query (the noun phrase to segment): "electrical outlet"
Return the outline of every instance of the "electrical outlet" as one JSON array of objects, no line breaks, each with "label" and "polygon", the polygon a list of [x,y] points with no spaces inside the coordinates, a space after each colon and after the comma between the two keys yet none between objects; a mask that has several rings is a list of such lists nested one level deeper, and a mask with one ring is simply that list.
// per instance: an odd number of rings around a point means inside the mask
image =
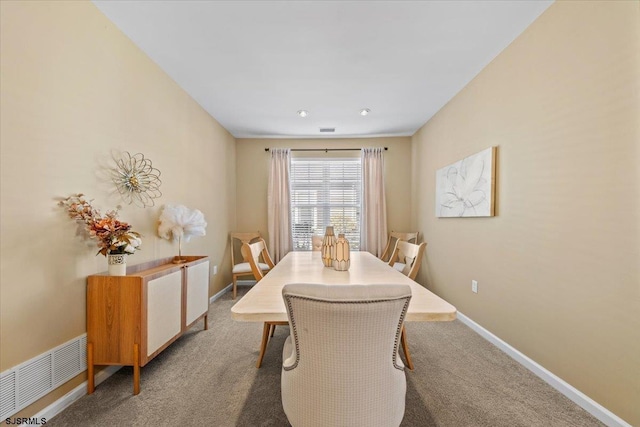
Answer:
[{"label": "electrical outlet", "polygon": [[213,268],[213,275],[216,275],[217,273],[217,265],[214,265]]},{"label": "electrical outlet", "polygon": [[478,291],[478,282],[476,280],[472,280],[471,285],[472,291],[475,293],[479,292]]}]

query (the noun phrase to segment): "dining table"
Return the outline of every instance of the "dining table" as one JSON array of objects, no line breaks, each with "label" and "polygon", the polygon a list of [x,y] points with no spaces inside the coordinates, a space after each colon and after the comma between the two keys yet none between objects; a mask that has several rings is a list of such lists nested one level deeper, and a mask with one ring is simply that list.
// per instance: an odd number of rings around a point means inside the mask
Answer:
[{"label": "dining table", "polygon": [[[393,284],[410,286],[412,295],[404,322],[443,321],[453,321],[456,317],[456,308],[420,284],[409,278],[393,267],[366,251],[351,251],[350,256],[350,268],[346,271],[338,271],[323,264],[320,251],[294,251],[289,253],[281,260],[231,308],[232,318],[238,321],[264,323],[262,342],[257,367],[260,367],[270,335],[272,335],[276,325],[288,325],[288,317],[282,294],[284,285],[294,283],[339,285],[352,285]],[[402,345],[409,370],[414,368],[409,354],[405,327],[402,333]]]}]

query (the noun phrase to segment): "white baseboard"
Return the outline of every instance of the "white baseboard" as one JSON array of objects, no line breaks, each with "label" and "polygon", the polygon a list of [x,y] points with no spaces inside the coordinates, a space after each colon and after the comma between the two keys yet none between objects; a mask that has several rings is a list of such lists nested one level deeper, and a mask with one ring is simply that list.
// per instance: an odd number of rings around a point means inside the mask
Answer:
[{"label": "white baseboard", "polygon": [[[80,398],[87,395],[87,381],[84,382],[33,416],[33,418],[50,420]],[[121,366],[109,366],[99,372],[95,377],[95,385],[97,386],[123,367]]]},{"label": "white baseboard", "polygon": [[457,318],[463,323],[504,352],[516,361],[532,372],[568,398],[588,412],[609,427],[630,427],[632,426],[619,417],[542,366],[505,342],[460,312],[457,312]]},{"label": "white baseboard", "polygon": [[[211,304],[224,295],[224,294],[232,289],[232,284],[229,284],[224,288],[217,293],[210,297],[209,302],[209,304]],[[236,282],[238,287],[245,286],[253,286],[256,282],[253,280],[242,280]]]},{"label": "white baseboard", "polygon": [[240,280],[238,281],[237,282],[237,286],[252,286],[256,284],[256,281],[254,280]]},{"label": "white baseboard", "polygon": [[225,294],[227,292],[231,290],[232,286],[232,284],[230,284],[224,288],[217,293],[210,297],[209,302],[210,305]]}]

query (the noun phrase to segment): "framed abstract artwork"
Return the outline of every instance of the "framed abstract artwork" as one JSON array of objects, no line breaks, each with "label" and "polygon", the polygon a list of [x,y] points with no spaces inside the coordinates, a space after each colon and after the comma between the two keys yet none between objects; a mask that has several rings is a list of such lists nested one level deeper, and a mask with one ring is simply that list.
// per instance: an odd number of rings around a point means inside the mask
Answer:
[{"label": "framed abstract artwork", "polygon": [[436,217],[489,217],[495,215],[495,160],[497,147],[491,147],[472,155],[440,169],[436,173]]}]

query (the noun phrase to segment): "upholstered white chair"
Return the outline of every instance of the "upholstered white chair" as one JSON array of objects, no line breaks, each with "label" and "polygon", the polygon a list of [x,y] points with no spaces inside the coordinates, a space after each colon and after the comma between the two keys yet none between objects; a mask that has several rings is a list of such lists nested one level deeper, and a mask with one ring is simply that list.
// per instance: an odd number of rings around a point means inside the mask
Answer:
[{"label": "upholstered white chair", "polygon": [[[250,264],[246,258],[238,258],[236,252],[240,250],[243,243],[250,243],[262,238],[259,231],[257,232],[230,232],[230,244],[232,271],[233,297],[235,300],[237,293],[237,280],[241,277],[253,277],[253,275]],[[269,265],[265,262],[260,261],[259,264],[261,270],[266,273],[270,269]]]},{"label": "upholstered white chair", "polygon": [[424,242],[418,245],[399,240],[398,240],[390,258],[388,264],[404,274],[414,281],[416,278],[421,265],[421,261],[427,244]]},{"label": "upholstered white chair", "polygon": [[288,284],[282,291],[288,314],[291,333],[284,344],[281,383],[282,402],[287,418],[293,427],[358,427],[385,427],[398,426],[402,421],[405,409],[406,383],[404,366],[398,354],[402,327],[411,296],[411,288],[405,285],[352,285],[338,286],[311,284]]}]

